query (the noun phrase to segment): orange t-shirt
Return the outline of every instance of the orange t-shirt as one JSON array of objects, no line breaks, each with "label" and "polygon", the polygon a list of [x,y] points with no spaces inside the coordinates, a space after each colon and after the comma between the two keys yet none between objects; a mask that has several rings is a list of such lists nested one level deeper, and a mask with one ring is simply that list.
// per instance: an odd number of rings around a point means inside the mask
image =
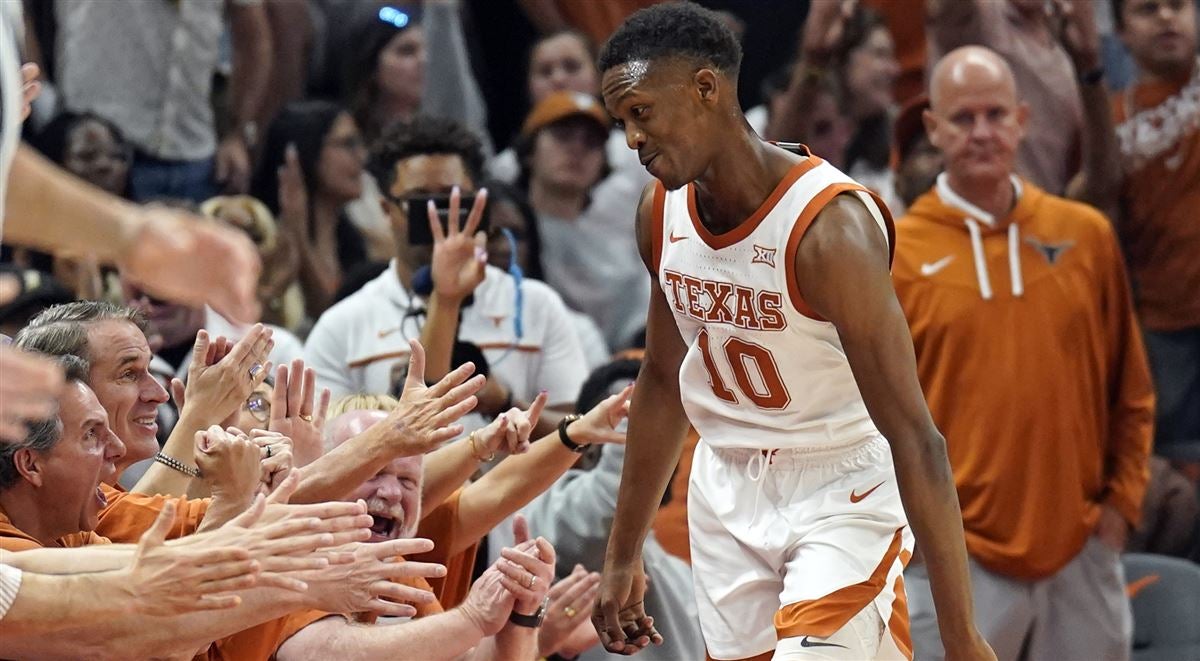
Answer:
[{"label": "orange t-shirt", "polygon": [[188,499],[184,497],[163,496],[159,495],[151,496],[126,491],[102,483],[101,488],[108,501],[100,513],[96,532],[118,543],[137,543],[143,533],[153,525],[167,500],[174,500],[176,504],[175,520],[167,536],[169,540],[193,534],[197,531],[210,504],[210,499]]},{"label": "orange t-shirt", "polygon": [[452,556],[447,556],[447,551],[458,543],[458,527],[459,505],[462,489],[460,488],[448,497],[442,504],[423,516],[418,528],[417,536],[431,539],[436,547],[430,552],[413,556],[410,560],[445,564],[448,574],[443,578],[431,578],[428,583],[432,588],[441,608],[449,609],[463,603],[470,589],[476,553],[478,548],[478,540],[474,540],[468,548]]},{"label": "orange t-shirt", "polygon": [[1133,526],[1138,522],[1147,479],[1153,420],[1153,395],[1150,377],[1117,240],[1107,219],[1091,207],[1048,194],[1027,182],[1009,218],[1019,229],[1018,256],[1024,292],[1013,295],[1008,226],[981,227],[983,260],[994,297],[983,299],[971,239],[963,220],[967,213],[944,202],[936,188],[916,200],[906,216],[896,223],[895,287],[910,327],[916,353],[918,376],[935,423],[944,435],[961,505],[968,552],[985,567],[1007,576],[1035,580],[1055,573],[1079,553],[1094,528],[1101,502],[1112,506]]},{"label": "orange t-shirt", "polygon": [[[1129,266],[1139,314],[1147,329],[1166,332],[1200,327],[1200,122],[1194,121],[1195,108],[1191,108],[1193,120],[1177,139],[1151,158],[1132,158],[1125,153],[1126,174],[1122,197],[1124,217],[1118,225]],[[1137,85],[1130,98],[1123,92],[1114,98],[1114,118],[1119,125],[1147,109],[1157,109],[1181,91],[1183,84]],[[1185,120],[1169,124],[1187,127],[1189,123]],[[1146,126],[1140,126],[1147,134],[1155,131]]]},{"label": "orange t-shirt", "polygon": [[[3,509],[0,509],[0,549],[13,552],[44,548],[44,545],[35,538],[16,528]],[[59,538],[54,546],[62,548],[76,548],[93,545],[100,545],[111,544],[110,540],[92,532],[78,532]]]}]

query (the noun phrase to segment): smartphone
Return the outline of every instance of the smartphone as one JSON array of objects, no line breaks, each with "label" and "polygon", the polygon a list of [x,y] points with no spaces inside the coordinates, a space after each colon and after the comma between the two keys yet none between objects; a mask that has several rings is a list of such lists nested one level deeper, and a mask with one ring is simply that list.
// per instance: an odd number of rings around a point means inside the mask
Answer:
[{"label": "smartphone", "polygon": [[[429,201],[433,201],[443,232],[448,232],[450,196],[444,195],[415,197],[407,199],[408,237],[409,245],[416,246],[432,245],[434,241],[429,222],[427,207]],[[463,228],[476,199],[473,195],[461,195],[458,217],[458,226]],[[477,231],[487,231],[490,224],[486,207]]]}]

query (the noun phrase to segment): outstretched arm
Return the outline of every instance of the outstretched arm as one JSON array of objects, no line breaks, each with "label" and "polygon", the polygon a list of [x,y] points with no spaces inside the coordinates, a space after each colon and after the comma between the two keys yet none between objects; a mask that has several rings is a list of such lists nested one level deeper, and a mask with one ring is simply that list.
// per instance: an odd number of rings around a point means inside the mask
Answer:
[{"label": "outstretched arm", "polygon": [[[641,559],[642,547],[666,488],[677,464],[689,424],[680,399],[678,375],[687,347],[680,335],[664,293],[658,284],[652,235],[654,219],[652,182],[643,192],[638,211],[637,226],[639,249],[653,280],[647,326],[647,351],[633,394],[626,448],[626,462],[623,468],[615,515],[608,545],[598,605],[593,618],[605,647],[611,652],[620,652],[647,646],[656,635],[651,627],[637,621],[645,615],[640,604],[646,588]],[[629,641],[621,624],[636,625],[639,635]]]},{"label": "outstretched arm", "polygon": [[915,355],[907,323],[897,300],[890,277],[887,240],[866,208],[854,196],[837,196],[819,214],[801,242],[795,260],[795,281],[804,299],[815,312],[835,325],[851,368],[872,419],[891,445],[901,496],[916,537],[927,560],[942,638],[949,658],[964,659],[995,658],[975,629],[961,514],[943,438],[935,426],[927,408],[917,377]]}]

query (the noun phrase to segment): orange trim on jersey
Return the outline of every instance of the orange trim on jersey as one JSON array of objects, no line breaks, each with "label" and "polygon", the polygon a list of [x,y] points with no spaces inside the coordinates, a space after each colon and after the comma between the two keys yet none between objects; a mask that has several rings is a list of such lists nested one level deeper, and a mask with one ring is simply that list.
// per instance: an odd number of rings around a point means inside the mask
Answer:
[{"label": "orange trim on jersey", "polygon": [[654,189],[652,201],[651,233],[652,247],[652,263],[655,276],[657,278],[662,256],[663,248],[665,196],[666,190],[663,184],[656,179],[654,183]]},{"label": "orange trim on jersey", "polygon": [[[895,597],[892,604],[891,614],[887,624],[887,627],[897,646],[906,659],[913,659],[912,643],[906,594],[902,575],[897,575],[894,587]],[[901,553],[902,563],[907,564],[903,557],[907,551]]]},{"label": "orange trim on jersey", "polygon": [[792,229],[786,244],[784,259],[785,267],[785,278],[789,297],[795,309],[801,314],[818,321],[824,321],[803,299],[796,284],[795,260],[800,242],[816,217],[829,201],[844,192],[866,189],[860,185],[851,183],[835,183],[828,186],[811,199],[799,215]]},{"label": "orange trim on jersey", "polygon": [[768,197],[753,214],[733,229],[718,235],[712,234],[700,220],[696,205],[694,184],[688,184],[687,193],[687,207],[693,225],[701,239],[712,249],[717,250],[731,246],[748,237],[760,224],[794,183],[802,176],[823,162],[819,157],[811,156],[797,163],[790,169]]},{"label": "orange trim on jersey", "polygon": [[837,195],[852,191],[860,191],[868,193],[876,203],[884,219],[887,232],[889,255],[889,269],[894,257],[895,245],[895,233],[894,224],[890,212],[880,198],[868,189],[858,184],[850,183],[836,183],[830,185],[814,196],[802,211],[792,229],[786,244],[784,259],[785,265],[785,276],[789,297],[796,310],[803,315],[818,321],[826,321],[811,308],[803,299],[796,284],[795,260],[801,240],[821,210]]},{"label": "orange trim on jersey", "polygon": [[884,588],[889,573],[901,550],[903,529],[898,529],[882,559],[872,573],[865,581],[841,588],[819,598],[788,604],[779,609],[773,618],[779,639],[804,635],[824,638],[832,635],[844,626],[851,618],[874,600]]}]

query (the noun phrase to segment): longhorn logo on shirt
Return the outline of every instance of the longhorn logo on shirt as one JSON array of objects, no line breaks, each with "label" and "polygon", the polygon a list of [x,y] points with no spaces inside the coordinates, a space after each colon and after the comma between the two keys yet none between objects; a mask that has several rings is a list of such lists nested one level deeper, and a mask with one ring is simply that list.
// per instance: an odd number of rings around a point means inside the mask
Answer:
[{"label": "longhorn logo on shirt", "polygon": [[753,245],[754,253],[752,260],[752,264],[759,263],[769,265],[772,269],[776,267],[775,261],[776,253],[776,249],[770,249],[757,245]]},{"label": "longhorn logo on shirt", "polygon": [[1040,253],[1047,261],[1051,265],[1056,265],[1064,252],[1075,245],[1075,241],[1068,241],[1056,244],[1044,243],[1039,240],[1032,237],[1026,237],[1025,241]]}]

